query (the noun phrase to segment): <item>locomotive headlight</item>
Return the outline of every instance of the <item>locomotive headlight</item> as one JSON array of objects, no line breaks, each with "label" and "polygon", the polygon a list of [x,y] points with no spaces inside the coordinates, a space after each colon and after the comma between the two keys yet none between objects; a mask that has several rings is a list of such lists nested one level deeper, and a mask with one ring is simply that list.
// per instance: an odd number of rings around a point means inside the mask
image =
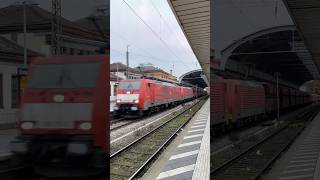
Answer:
[{"label": "locomotive headlight", "polygon": [[23,122],[20,127],[23,129],[27,129],[25,130],[29,129],[32,129],[34,125],[33,122]]},{"label": "locomotive headlight", "polygon": [[116,102],[119,103],[122,101],[119,99],[118,98]]},{"label": "locomotive headlight", "polygon": [[135,102],[133,103],[139,103],[139,100],[137,99],[133,101]]},{"label": "locomotive headlight", "polygon": [[56,102],[63,102],[64,100],[64,95],[56,94],[58,95],[53,96],[53,101]]},{"label": "locomotive headlight", "polygon": [[139,109],[136,107],[131,107],[131,110],[135,111]]},{"label": "locomotive headlight", "polygon": [[90,130],[92,127],[91,122],[83,122],[85,123],[81,123],[79,126],[80,129],[83,130]]},{"label": "locomotive headlight", "polygon": [[79,155],[83,155],[87,153],[88,151],[88,145],[84,143],[69,143],[67,149],[68,153]]}]

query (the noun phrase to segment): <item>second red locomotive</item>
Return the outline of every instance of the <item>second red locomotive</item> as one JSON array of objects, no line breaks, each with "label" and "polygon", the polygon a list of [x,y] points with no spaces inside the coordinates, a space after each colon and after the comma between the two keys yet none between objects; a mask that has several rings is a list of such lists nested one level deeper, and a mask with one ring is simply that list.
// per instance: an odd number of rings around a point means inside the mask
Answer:
[{"label": "second red locomotive", "polygon": [[203,90],[200,92],[199,88],[195,89],[188,87],[181,86],[173,83],[152,79],[147,79],[138,79],[124,80],[120,81],[117,92],[116,104],[114,107],[114,111],[115,115],[120,115],[128,117],[138,117],[151,112],[155,111],[183,102],[190,100],[198,96],[203,95]]},{"label": "second red locomotive", "polygon": [[[220,78],[211,82],[211,109],[212,125],[215,132],[225,131],[234,127],[239,127],[250,124],[250,123],[267,117],[275,117],[277,110],[277,90],[276,85],[269,83],[256,82],[232,79],[224,79]],[[296,89],[280,85],[279,88],[279,106],[280,112],[283,112],[312,102],[311,96],[307,93]]]}]

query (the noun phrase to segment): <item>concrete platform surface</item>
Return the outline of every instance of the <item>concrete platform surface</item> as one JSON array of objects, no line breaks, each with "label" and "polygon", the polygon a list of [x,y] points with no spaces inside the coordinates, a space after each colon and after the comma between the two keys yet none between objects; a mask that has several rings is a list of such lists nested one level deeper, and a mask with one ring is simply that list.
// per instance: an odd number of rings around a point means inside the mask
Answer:
[{"label": "concrete platform surface", "polygon": [[196,114],[191,121],[192,125],[186,130],[189,131],[185,133],[182,141],[178,144],[168,160],[162,169],[160,173],[157,178],[159,180],[187,180],[191,179],[198,180],[205,180],[209,179],[210,171],[210,105],[209,107],[210,101],[209,99],[200,110]]},{"label": "concrete platform surface", "polygon": [[14,139],[15,135],[16,137],[18,133],[16,129],[9,129],[7,130],[0,130],[0,161],[1,159],[5,159],[12,154],[10,152],[9,145],[10,141]]},{"label": "concrete platform surface", "polygon": [[263,179],[266,180],[320,180],[320,112],[314,119],[295,141],[289,148],[273,166],[272,168]]}]

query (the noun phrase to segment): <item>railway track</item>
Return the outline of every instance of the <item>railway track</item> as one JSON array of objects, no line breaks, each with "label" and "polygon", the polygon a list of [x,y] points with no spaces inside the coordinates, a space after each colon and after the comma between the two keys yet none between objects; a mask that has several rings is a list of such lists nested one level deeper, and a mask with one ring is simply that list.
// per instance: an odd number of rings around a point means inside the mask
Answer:
[{"label": "railway track", "polygon": [[[154,117],[163,112],[168,111],[175,108],[177,106],[173,107],[167,109],[152,113],[152,115],[150,116],[144,117],[140,119],[133,119],[129,120],[125,118],[121,117],[122,118],[112,119],[110,121],[110,131],[114,131],[122,128],[123,127],[124,127],[137,122],[143,120]],[[191,102],[187,102],[182,104],[183,105],[190,103]]]},{"label": "railway track", "polygon": [[7,160],[0,161],[0,179],[9,180],[17,180],[22,178],[17,177],[22,175],[23,174],[27,176],[24,176],[24,179],[29,180],[29,179],[31,180],[31,178],[25,174],[26,170],[23,166],[12,166],[10,162],[12,160],[10,159],[5,159]]},{"label": "railway track", "polygon": [[110,131],[114,131],[121,128],[137,122],[137,120],[125,120],[121,119],[123,120],[118,120],[117,122],[111,123],[110,127]]},{"label": "railway track", "polygon": [[181,128],[185,126],[193,116],[202,106],[207,99],[201,99],[200,101],[193,105],[189,108],[176,115],[154,129],[150,132],[110,156],[110,179],[115,180],[122,180],[133,179],[137,177],[157,156],[161,151],[175,136],[179,132]]},{"label": "railway track", "polygon": [[51,178],[35,174],[32,168],[26,168],[25,166],[21,165],[14,165],[16,166],[11,165],[10,159],[6,159],[8,160],[0,161],[0,180],[89,180],[87,179],[94,180],[98,180],[107,179],[107,176],[103,175],[90,176],[82,177],[73,177],[55,178]]},{"label": "railway track", "polygon": [[260,140],[249,146],[248,145],[244,146],[237,151],[239,152],[234,151],[235,154],[228,152],[229,158],[227,160],[225,155],[223,161],[219,159],[219,156],[213,157],[213,159],[217,158],[217,160],[221,164],[216,164],[211,167],[210,178],[216,180],[247,180],[258,179],[265,171],[294,140],[307,125],[315,116],[319,111],[319,106],[313,108],[309,111],[299,115],[293,120],[289,122],[279,126],[273,133],[271,133]]}]

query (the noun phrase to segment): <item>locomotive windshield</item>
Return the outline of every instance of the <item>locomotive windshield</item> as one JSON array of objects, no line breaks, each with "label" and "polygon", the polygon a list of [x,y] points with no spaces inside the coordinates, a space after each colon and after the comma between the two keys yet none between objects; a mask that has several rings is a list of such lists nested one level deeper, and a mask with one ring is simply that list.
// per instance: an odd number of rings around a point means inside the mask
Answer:
[{"label": "locomotive windshield", "polygon": [[120,82],[119,87],[119,89],[124,90],[136,90],[140,89],[140,82],[138,81],[134,82]]},{"label": "locomotive windshield", "polygon": [[79,64],[48,64],[34,65],[32,69],[31,76],[29,83],[29,88],[49,88],[47,89],[54,88],[94,88],[96,85],[100,64],[101,63],[83,63]]}]

